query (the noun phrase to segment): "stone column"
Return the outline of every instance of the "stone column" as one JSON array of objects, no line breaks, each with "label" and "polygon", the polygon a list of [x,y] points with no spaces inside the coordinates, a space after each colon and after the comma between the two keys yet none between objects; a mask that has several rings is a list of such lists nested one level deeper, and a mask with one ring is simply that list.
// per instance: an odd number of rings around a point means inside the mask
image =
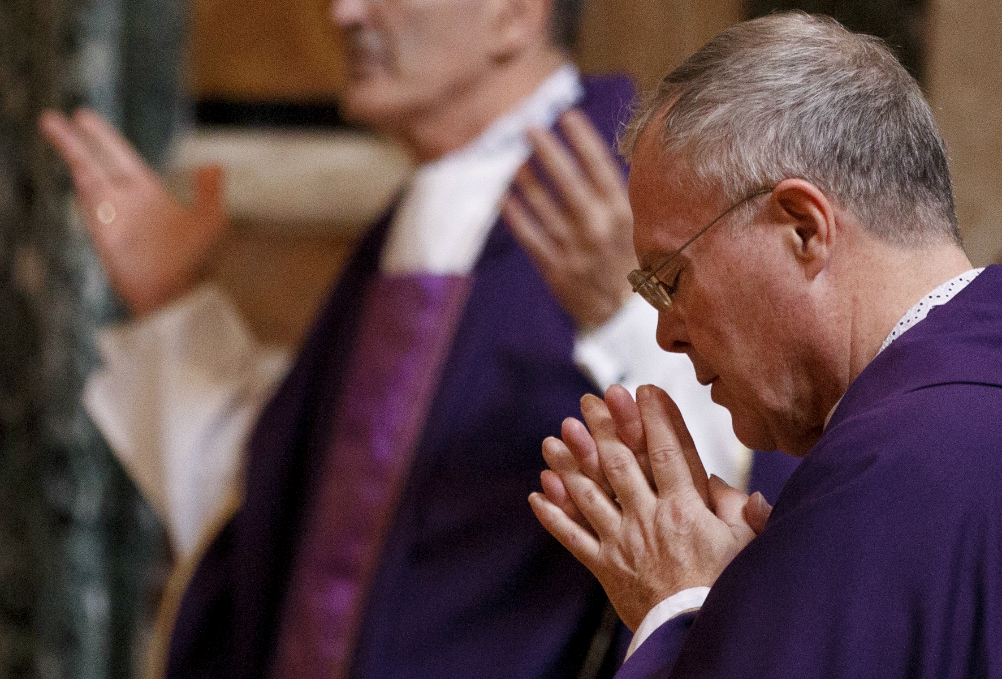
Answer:
[{"label": "stone column", "polygon": [[181,26],[179,3],[142,0],[13,0],[0,5],[0,337],[0,677],[81,678],[129,677],[136,673],[166,556],[160,526],[105,446],[79,404],[83,381],[97,359],[93,344],[93,329],[113,314],[116,308],[86,237],[73,219],[66,171],[36,133],[35,122],[42,107],[69,108],[86,101],[117,121],[151,159],[163,153],[177,100],[176,68]]}]

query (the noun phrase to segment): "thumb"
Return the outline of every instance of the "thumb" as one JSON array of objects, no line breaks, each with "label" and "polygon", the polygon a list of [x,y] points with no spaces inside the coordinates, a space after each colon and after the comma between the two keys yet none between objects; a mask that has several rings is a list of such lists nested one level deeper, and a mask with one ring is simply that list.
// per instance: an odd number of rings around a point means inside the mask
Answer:
[{"label": "thumb", "polygon": [[707,485],[709,500],[709,507],[718,518],[732,528],[746,524],[743,511],[748,501],[747,496],[739,490],[730,486],[722,479],[715,475],[711,475],[708,480]]},{"label": "thumb", "polygon": [[756,535],[763,532],[773,507],[767,502],[761,492],[756,491],[748,500],[744,507],[743,511],[744,519],[754,531]]}]

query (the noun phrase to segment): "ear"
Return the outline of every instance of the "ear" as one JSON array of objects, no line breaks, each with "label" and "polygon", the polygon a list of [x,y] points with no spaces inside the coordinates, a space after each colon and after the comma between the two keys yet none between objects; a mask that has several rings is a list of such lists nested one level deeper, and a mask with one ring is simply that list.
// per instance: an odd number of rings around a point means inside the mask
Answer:
[{"label": "ear", "polygon": [[550,15],[553,0],[490,0],[494,10],[494,43],[493,56],[499,60],[503,61],[534,45],[545,46],[549,44],[549,31]]},{"label": "ear", "polygon": [[795,178],[783,180],[772,191],[772,201],[774,216],[786,231],[786,239],[794,255],[801,263],[809,279],[816,277],[827,265],[832,255],[838,230],[835,207],[825,194],[813,184],[803,179]]}]

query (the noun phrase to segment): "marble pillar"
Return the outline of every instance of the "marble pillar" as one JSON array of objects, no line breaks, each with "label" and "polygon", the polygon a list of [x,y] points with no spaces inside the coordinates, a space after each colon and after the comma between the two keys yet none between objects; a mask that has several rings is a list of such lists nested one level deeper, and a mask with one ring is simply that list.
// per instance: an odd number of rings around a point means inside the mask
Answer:
[{"label": "marble pillar", "polygon": [[147,157],[157,162],[163,155],[178,104],[177,75],[182,16],[178,3],[140,0],[11,0],[0,5],[0,390],[0,677],[95,678],[136,676],[168,559],[162,528],[116,462],[80,406],[80,393],[85,376],[98,360],[93,345],[93,329],[119,312],[90,246],[73,216],[69,185],[63,166],[36,133],[35,121],[42,107],[71,108],[83,102],[99,109],[121,125]]}]

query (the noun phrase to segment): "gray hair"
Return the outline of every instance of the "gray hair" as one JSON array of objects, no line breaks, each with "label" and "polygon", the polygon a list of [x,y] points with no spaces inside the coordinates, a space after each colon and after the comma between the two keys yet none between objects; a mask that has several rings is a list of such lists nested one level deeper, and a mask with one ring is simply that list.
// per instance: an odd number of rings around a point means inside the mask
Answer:
[{"label": "gray hair", "polygon": [[902,245],[916,245],[948,239],[960,244],[945,147],[931,111],[917,83],[878,38],[849,32],[833,19],[796,12],[772,15],[735,25],[706,44],[660,83],[638,108],[621,143],[621,152],[630,157],[643,130],[664,111],[661,129],[662,150],[685,168],[677,180],[682,187],[722,191],[732,203],[758,188],[773,186],[785,178],[798,177],[812,182],[839,206],[852,212],[872,234]]},{"label": "gray hair", "polygon": [[570,50],[576,45],[582,16],[587,0],[552,0],[549,31],[552,44],[566,50]]}]

